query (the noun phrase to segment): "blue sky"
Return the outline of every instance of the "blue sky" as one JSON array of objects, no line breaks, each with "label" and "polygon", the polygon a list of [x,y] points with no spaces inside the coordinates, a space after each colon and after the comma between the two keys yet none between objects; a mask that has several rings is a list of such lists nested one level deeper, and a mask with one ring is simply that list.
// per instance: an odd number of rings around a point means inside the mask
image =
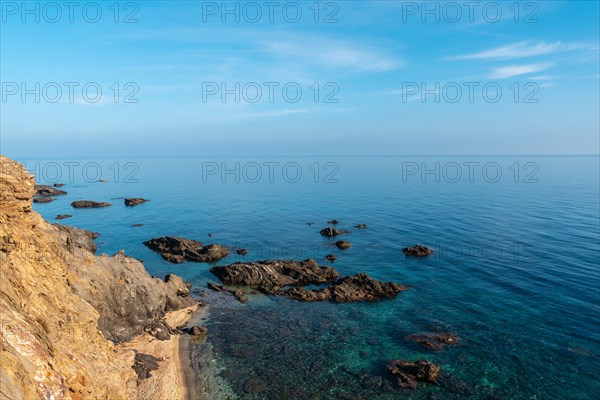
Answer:
[{"label": "blue sky", "polygon": [[[1,49],[2,110],[1,127],[1,153],[15,157],[34,156],[353,155],[599,154],[599,2],[591,1],[505,2],[474,2],[470,9],[465,2],[450,2],[348,1],[316,3],[320,13],[316,16],[314,2],[276,2],[271,21],[266,2],[228,2],[229,8],[240,12],[224,15],[223,2],[161,1],[120,2],[118,17],[111,2],[100,2],[102,15],[93,23],[95,9],[74,9],[71,22],[68,8],[58,1],[62,17],[52,24],[57,12],[44,2],[28,2],[30,8],[39,7],[39,23],[35,14],[23,14],[21,2],[2,2]],[[95,104],[81,94],[81,88],[89,82],[102,89],[102,95]],[[40,103],[32,93],[22,98],[22,87],[35,90],[39,81]],[[303,91],[297,102],[286,101],[282,87],[288,87],[288,100],[292,100],[298,87]],[[221,99],[221,87],[234,91],[238,82],[240,102],[232,92]],[[73,99],[69,99],[67,82],[75,82]],[[258,22],[252,22],[257,8],[263,13]],[[138,103],[123,103],[127,94]],[[493,103],[498,88],[503,94]],[[62,87],[60,97],[53,85]],[[256,85],[263,91],[257,98]],[[218,88],[216,95],[206,92]],[[128,24],[123,21],[133,13]]]}]

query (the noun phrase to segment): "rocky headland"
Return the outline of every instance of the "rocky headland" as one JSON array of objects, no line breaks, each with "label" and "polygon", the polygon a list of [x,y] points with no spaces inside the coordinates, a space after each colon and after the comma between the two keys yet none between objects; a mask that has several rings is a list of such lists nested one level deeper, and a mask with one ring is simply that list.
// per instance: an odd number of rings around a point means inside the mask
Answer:
[{"label": "rocky headland", "polygon": [[[34,187],[34,179],[20,164],[0,155],[0,274],[1,344],[0,371],[0,397],[10,399],[183,399],[188,397],[182,371],[187,363],[180,356],[181,334],[174,334],[166,341],[158,341],[144,330],[156,320],[165,321],[170,327],[182,326],[198,306],[189,294],[190,288],[176,275],[168,275],[164,280],[152,277],[146,272],[142,263],[123,254],[95,256],[95,234],[81,229],[48,223],[31,208],[33,195],[57,195],[46,187]],[[153,370],[140,378],[140,365],[150,365]]]}]

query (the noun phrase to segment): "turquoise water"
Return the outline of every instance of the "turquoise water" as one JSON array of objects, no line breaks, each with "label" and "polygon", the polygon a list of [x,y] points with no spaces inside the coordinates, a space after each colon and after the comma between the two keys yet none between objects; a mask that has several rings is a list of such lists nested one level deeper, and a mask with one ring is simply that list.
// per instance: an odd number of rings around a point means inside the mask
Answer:
[{"label": "turquoise water", "polygon": [[[74,217],[60,222],[99,232],[100,252],[113,253],[122,248],[143,261],[151,275],[179,274],[203,291],[208,281],[214,281],[207,264],[170,265],[140,243],[162,235],[178,235],[202,241],[249,249],[246,258],[233,254],[218,264],[225,264],[243,259],[314,258],[326,265],[325,254],[336,253],[335,267],[343,276],[363,271],[378,279],[406,284],[411,288],[392,300],[366,304],[305,303],[253,294],[248,304],[241,304],[228,295],[212,293],[202,299],[210,304],[209,340],[224,383],[241,399],[383,399],[403,397],[413,399],[598,399],[600,384],[597,377],[600,370],[600,276],[599,157],[443,157],[433,158],[371,157],[307,158],[180,158],[73,160],[71,176],[64,160],[20,160],[41,179],[64,182],[68,195],[48,204],[34,204],[35,209],[50,221],[58,214],[70,214]],[[441,365],[444,372],[439,386],[420,385],[414,392],[397,392],[381,384],[387,359],[428,359]],[[435,353],[403,340],[408,333],[451,331],[461,336],[461,344]],[[369,227],[344,237],[353,247],[342,252],[331,246],[332,241],[317,234],[334,217],[343,229],[365,222]],[[434,255],[420,259],[405,258],[400,249],[415,242],[434,248]],[[78,198],[113,202],[112,208],[74,211],[69,204]],[[248,378],[262,381],[266,389],[251,396],[242,390]],[[152,201],[133,208],[124,207],[119,197],[145,197]],[[240,162],[239,183],[234,175],[206,175],[216,167],[233,169]],[[433,170],[438,162],[440,173],[408,175],[415,168]],[[471,177],[466,163],[479,163]],[[462,168],[462,178],[456,179],[456,164]],[[270,180],[268,164],[275,172]],[[256,164],[263,169],[258,179]],[[287,163],[287,175],[280,173]],[[299,170],[303,174],[294,184]]]}]

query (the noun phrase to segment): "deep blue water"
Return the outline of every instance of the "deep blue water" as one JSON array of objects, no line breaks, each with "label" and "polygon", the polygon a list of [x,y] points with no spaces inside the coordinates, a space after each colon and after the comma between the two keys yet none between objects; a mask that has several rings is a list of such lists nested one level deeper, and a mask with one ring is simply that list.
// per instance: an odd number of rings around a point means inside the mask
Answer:
[{"label": "deep blue water", "polygon": [[[209,272],[211,265],[190,263],[172,266],[140,243],[156,236],[173,235],[249,249],[246,259],[315,258],[324,265],[328,252],[339,256],[334,266],[343,276],[363,271],[378,279],[406,284],[411,288],[392,300],[365,304],[305,303],[253,294],[248,304],[237,303],[231,296],[211,293],[205,299],[210,305],[208,342],[225,387],[240,398],[267,399],[407,398],[414,399],[597,399],[600,392],[600,276],[599,157],[460,157],[233,158],[171,158],[74,160],[71,177],[64,160],[21,160],[31,172],[37,169],[39,181],[64,182],[68,195],[34,208],[50,221],[58,214],[73,214],[73,218],[61,222],[99,232],[100,252],[113,253],[122,248],[129,254],[144,261],[149,272],[159,276],[173,271],[204,291],[207,282],[216,280]],[[430,360],[441,365],[445,375],[439,386],[421,385],[409,394],[380,388],[368,377],[386,376],[385,361],[396,358]],[[461,344],[435,353],[403,340],[408,333],[453,331],[462,337]],[[366,222],[368,230],[355,230],[345,238],[353,244],[349,250],[339,251],[317,233],[332,217],[340,221],[340,229]],[[418,259],[406,258],[400,249],[416,242],[434,248],[432,256]],[[115,205],[105,209],[73,210],[69,203],[76,199],[108,201]],[[244,394],[243,383],[250,378],[264,381],[267,390],[253,395]],[[133,208],[125,207],[119,197],[145,197],[152,201]],[[233,169],[240,162],[239,183],[234,173],[205,175],[213,167]],[[415,168],[433,170],[439,162],[439,173],[407,175]],[[234,253],[218,264],[225,264],[243,259]],[[256,178],[257,164],[262,168],[262,177]],[[462,169],[462,177],[456,179],[457,165]],[[303,176],[294,184],[299,169]],[[269,164],[275,173],[269,178]]]}]

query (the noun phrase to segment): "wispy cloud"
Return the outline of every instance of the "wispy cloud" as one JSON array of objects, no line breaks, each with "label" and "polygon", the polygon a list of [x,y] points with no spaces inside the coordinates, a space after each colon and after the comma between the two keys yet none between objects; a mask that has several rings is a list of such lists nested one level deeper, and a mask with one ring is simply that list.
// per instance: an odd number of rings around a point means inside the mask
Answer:
[{"label": "wispy cloud", "polygon": [[559,41],[551,43],[541,42],[533,43],[529,40],[516,43],[499,47],[484,51],[451,57],[448,59],[455,60],[478,60],[501,59],[514,59],[531,57],[551,54],[571,51],[581,49],[586,49],[593,46],[583,43],[564,43]]},{"label": "wispy cloud", "polygon": [[362,46],[339,41],[307,40],[297,40],[281,41],[277,40],[264,43],[266,51],[276,56],[284,57],[287,59],[291,57],[300,60],[304,62],[308,61],[326,68],[332,68],[347,69],[364,72],[381,72],[393,70],[404,65],[404,63],[392,56],[385,54],[381,49]]},{"label": "wispy cloud", "polygon": [[516,65],[497,67],[493,69],[488,78],[495,79],[503,79],[515,76],[525,75],[525,74],[541,72],[551,67],[553,65],[550,63],[537,63],[539,64]]}]

